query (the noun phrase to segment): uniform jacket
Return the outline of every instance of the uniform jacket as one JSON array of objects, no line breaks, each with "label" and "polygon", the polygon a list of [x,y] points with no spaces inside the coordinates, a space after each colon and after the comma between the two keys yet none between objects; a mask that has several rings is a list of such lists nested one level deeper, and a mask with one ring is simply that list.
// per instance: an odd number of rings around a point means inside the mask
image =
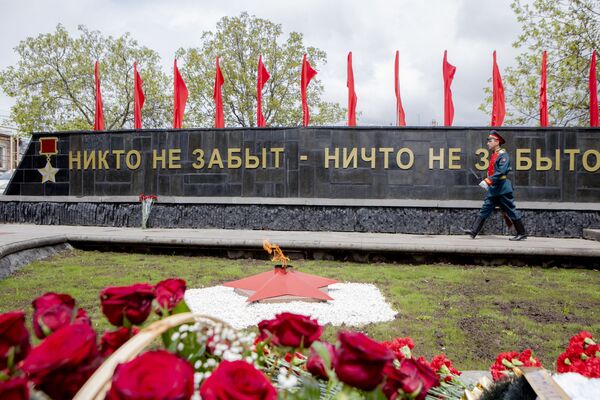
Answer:
[{"label": "uniform jacket", "polygon": [[513,192],[513,188],[511,183],[507,176],[508,172],[512,170],[509,155],[504,149],[500,149],[493,164],[493,171],[488,171],[488,177],[485,179],[489,186],[488,193],[489,197],[502,195]]}]

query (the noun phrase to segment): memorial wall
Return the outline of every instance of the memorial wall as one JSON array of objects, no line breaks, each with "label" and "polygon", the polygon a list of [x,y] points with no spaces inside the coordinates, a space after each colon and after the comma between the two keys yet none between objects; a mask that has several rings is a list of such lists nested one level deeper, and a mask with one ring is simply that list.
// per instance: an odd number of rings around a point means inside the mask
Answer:
[{"label": "memorial wall", "polygon": [[[36,133],[0,203],[3,221],[123,226],[138,226],[140,216],[138,198],[141,193],[159,196],[151,217],[151,227],[205,227],[263,229],[367,231],[418,233],[457,233],[474,218],[485,193],[477,184],[485,176],[489,156],[484,144],[489,128],[372,128],[319,127],[307,128],[151,130],[136,131]],[[600,130],[591,128],[500,128],[514,169],[508,178],[513,182],[518,207],[524,210],[526,224],[535,235],[580,237],[582,228],[600,225]],[[489,233],[506,233],[499,216],[486,227]]]}]

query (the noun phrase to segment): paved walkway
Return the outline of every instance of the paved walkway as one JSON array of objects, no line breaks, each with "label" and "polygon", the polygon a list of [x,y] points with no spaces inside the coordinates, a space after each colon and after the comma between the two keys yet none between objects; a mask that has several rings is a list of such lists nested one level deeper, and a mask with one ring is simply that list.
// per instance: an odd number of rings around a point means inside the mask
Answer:
[{"label": "paved walkway", "polygon": [[32,225],[26,224],[0,224],[0,258],[18,251],[44,246],[70,242],[136,244],[168,246],[187,246],[217,248],[240,248],[261,250],[264,238],[279,245],[285,250],[299,249],[360,251],[364,252],[433,253],[481,255],[509,257],[585,257],[600,259],[600,242],[594,240],[547,238],[532,237],[520,242],[510,242],[506,236],[480,236],[474,240],[465,235],[425,235],[337,232],[320,232],[196,229],[151,229],[103,227]]}]

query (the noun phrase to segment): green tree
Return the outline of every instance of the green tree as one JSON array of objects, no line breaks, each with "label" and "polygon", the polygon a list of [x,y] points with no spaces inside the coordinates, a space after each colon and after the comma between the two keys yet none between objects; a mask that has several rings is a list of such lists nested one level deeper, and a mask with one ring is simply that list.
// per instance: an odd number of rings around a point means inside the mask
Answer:
[{"label": "green tree", "polygon": [[[263,112],[268,126],[280,126],[301,125],[302,115],[300,91],[300,77],[302,57],[305,52],[313,68],[317,69],[326,62],[326,53],[316,48],[304,46],[302,34],[292,31],[284,41],[281,25],[248,14],[244,12],[237,17],[224,17],[217,24],[215,32],[205,31],[202,36],[202,44],[200,48],[179,49],[177,55],[185,66],[180,69],[186,80],[190,95],[185,120],[186,125],[213,127],[215,110],[213,95],[216,56],[220,56],[220,63],[224,78],[223,99],[226,126],[236,126],[249,127],[256,126],[256,80],[258,57],[262,54],[265,65],[271,76],[263,91]],[[345,111],[339,104],[322,101],[323,86],[317,75],[310,83],[307,95],[310,109],[311,125],[333,124],[343,119]]]},{"label": "green tree", "polygon": [[127,34],[117,38],[102,36],[100,32],[88,30],[85,26],[79,26],[79,37],[72,37],[60,23],[55,32],[27,38],[19,43],[15,50],[19,57],[17,64],[0,72],[0,87],[11,97],[15,98],[16,102],[11,111],[11,118],[20,131],[88,130],[93,128],[95,107],[94,62],[98,59],[106,130],[133,127],[133,62],[137,61],[139,70],[143,80],[146,99],[142,113],[144,127],[165,127],[170,119],[169,80],[159,65],[160,58],[156,52],[139,44]]},{"label": "green tree", "polygon": [[[539,125],[539,95],[542,52],[547,50],[547,92],[549,123],[555,126],[578,125],[584,126],[589,125],[589,106],[588,75],[592,50],[600,48],[600,2],[596,0],[534,0],[528,3],[521,0],[515,0],[510,4],[522,28],[522,32],[512,46],[524,50],[516,59],[516,66],[505,69],[503,76],[507,105],[507,123],[515,125]],[[479,108],[489,113],[491,101],[491,89],[486,87],[487,99]]]}]

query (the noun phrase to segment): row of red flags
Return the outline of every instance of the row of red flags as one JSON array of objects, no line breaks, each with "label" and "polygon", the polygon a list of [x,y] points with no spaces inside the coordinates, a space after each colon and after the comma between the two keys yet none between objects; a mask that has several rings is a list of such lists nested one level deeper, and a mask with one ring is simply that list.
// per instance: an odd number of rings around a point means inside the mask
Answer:
[{"label": "row of red flags", "polygon": [[[491,126],[502,126],[506,112],[504,90],[494,50],[493,56],[492,81],[492,105]],[[181,128],[184,117],[185,106],[188,98],[188,89],[177,67],[177,60],[174,60],[174,105],[173,128]],[[444,86],[444,126],[452,126],[454,114],[451,86],[457,68],[447,61],[447,54],[445,50],[442,65],[442,71]],[[596,67],[596,52],[593,51],[591,59],[589,77],[590,109],[590,126],[599,127]],[[307,97],[307,89],[310,82],[317,73],[308,62],[304,53],[302,64],[301,75],[301,94],[303,117],[303,126],[308,126],[310,118]],[[215,103],[215,128],[224,128],[224,116],[222,94],[223,76],[217,56],[213,96]],[[349,52],[347,62],[348,114],[348,126],[356,127],[356,112],[357,96],[355,91],[352,61],[352,52]],[[540,127],[549,127],[548,116],[547,91],[547,55],[545,50],[542,56],[540,87]],[[264,64],[260,54],[257,69],[257,112],[256,119],[258,127],[266,127],[266,120],[262,112],[262,91],[270,76]],[[137,64],[134,62],[134,129],[142,129],[142,110],[145,98],[142,86],[143,82],[137,70]],[[401,100],[399,82],[399,52],[396,51],[394,67],[394,81],[396,101],[396,126],[406,126],[405,115]],[[104,121],[98,67],[96,60],[95,70],[96,104],[94,130],[99,131],[104,130]]]}]

